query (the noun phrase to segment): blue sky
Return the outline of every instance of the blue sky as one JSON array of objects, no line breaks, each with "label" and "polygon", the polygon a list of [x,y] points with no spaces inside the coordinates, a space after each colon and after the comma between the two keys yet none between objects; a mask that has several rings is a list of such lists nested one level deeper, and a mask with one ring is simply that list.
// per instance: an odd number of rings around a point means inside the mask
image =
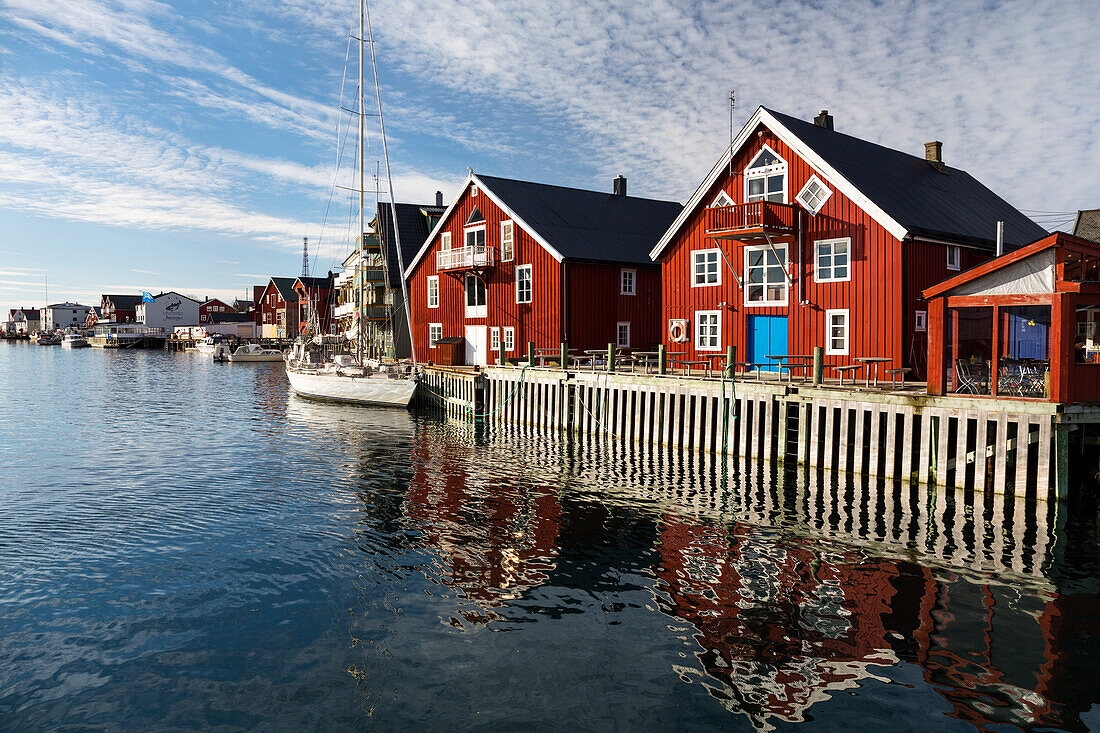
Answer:
[{"label": "blue sky", "polygon": [[[608,190],[616,173],[628,176],[631,194],[686,200],[729,140],[728,89],[737,88],[737,126],[760,104],[808,119],[823,107],[832,111],[838,130],[921,155],[925,140],[941,139],[947,163],[963,168],[1049,228],[1064,224],[1068,211],[1099,206],[1100,126],[1100,44],[1095,43],[1096,12],[1089,2],[674,2],[560,0],[554,3],[378,0],[372,4],[397,197],[409,201],[430,201],[435,189],[452,198],[467,171]],[[232,299],[270,276],[298,273],[302,235],[318,249],[313,270],[324,273],[348,248],[353,229],[347,192],[331,188],[335,179],[350,185],[348,167],[337,169],[338,132],[350,120],[337,109],[354,101],[354,84],[342,83],[356,0],[0,0],[0,308],[42,304],[47,275],[50,299],[98,303],[100,293],[166,289]]]}]

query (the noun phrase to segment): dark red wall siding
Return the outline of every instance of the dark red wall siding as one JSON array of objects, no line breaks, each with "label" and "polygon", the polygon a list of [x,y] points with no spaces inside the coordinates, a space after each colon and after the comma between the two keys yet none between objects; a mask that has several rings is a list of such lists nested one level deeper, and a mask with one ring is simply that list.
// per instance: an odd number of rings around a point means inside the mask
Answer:
[{"label": "dark red wall siding", "polygon": [[[603,348],[617,340],[617,323],[631,322],[631,347],[639,349],[655,348],[660,342],[660,317],[661,279],[660,268],[656,266],[624,266],[607,264],[567,263],[567,286],[570,293],[568,318],[570,323],[567,335],[571,348],[583,349]],[[621,273],[623,268],[636,270],[636,295],[621,295]]]}]

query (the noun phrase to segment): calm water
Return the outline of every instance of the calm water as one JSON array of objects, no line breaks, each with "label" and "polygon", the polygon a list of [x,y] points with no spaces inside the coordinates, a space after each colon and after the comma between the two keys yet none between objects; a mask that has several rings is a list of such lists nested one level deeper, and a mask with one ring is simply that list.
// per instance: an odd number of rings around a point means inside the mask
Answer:
[{"label": "calm water", "polygon": [[289,395],[280,365],[220,365],[198,356],[0,344],[0,729],[527,730],[721,729],[726,730],[983,730],[1100,728],[1100,569],[1096,509],[1075,507],[1002,522],[943,498],[936,504],[897,488],[829,477],[781,475],[617,446],[569,445],[517,430],[488,431],[408,413],[308,403]]}]

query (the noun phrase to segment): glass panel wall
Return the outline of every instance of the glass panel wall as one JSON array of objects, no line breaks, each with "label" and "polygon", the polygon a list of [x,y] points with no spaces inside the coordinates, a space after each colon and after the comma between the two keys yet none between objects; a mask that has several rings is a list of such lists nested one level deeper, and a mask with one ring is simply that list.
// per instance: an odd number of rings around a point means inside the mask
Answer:
[{"label": "glass panel wall", "polygon": [[999,342],[997,385],[998,394],[1023,397],[1043,398],[1049,394],[1049,372],[1050,366],[1049,343],[1051,320],[1051,306],[1049,305],[1000,307],[1001,328]]},{"label": "glass panel wall", "polygon": [[1100,305],[1085,305],[1076,307],[1075,358],[1076,363],[1100,363],[1100,336],[1097,332],[1097,324],[1100,320]]},{"label": "glass panel wall", "polygon": [[993,307],[947,308],[946,329],[946,354],[950,367],[948,388],[950,392],[968,394],[990,394],[990,367],[992,359],[992,342],[994,322]]}]

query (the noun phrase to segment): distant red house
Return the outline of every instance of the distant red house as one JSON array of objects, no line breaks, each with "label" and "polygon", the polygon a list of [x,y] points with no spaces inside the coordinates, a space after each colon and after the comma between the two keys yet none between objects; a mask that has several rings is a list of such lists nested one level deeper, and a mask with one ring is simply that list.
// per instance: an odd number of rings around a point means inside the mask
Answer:
[{"label": "distant red house", "polygon": [[210,323],[214,322],[214,314],[231,313],[237,313],[233,307],[218,299],[210,299],[200,305],[199,310],[199,323]]},{"label": "distant red house", "polygon": [[296,278],[272,277],[261,293],[257,306],[260,315],[261,337],[266,338],[292,338],[299,334],[298,296],[295,290]]},{"label": "distant red house", "polygon": [[539,348],[557,348],[563,341],[578,349],[605,348],[610,342],[633,348],[650,348],[660,340],[660,271],[645,254],[681,209],[678,203],[626,196],[626,178],[616,178],[614,192],[605,193],[470,174],[457,198],[451,203],[405,271],[409,282],[415,349],[420,360],[432,360],[438,340],[447,336],[464,338],[466,364],[496,363],[501,342],[508,357],[522,355],[529,341]]},{"label": "distant red house", "polygon": [[298,331],[299,335],[314,334],[329,334],[334,332],[332,315],[334,290],[334,276],[330,272],[327,277],[300,277],[295,280],[293,287],[298,303]]},{"label": "distant red house", "polygon": [[920,297],[921,290],[994,256],[996,221],[1004,221],[1004,243],[1012,249],[1042,237],[1046,231],[962,170],[943,165],[939,142],[927,143],[923,159],[834,131],[832,117],[824,111],[811,123],[759,107],[650,253],[663,267],[663,343],[687,361],[705,360],[735,345],[738,361],[774,367],[773,355],[812,355],[814,347],[824,346],[826,365],[849,365],[855,357],[889,357],[888,367],[909,367],[922,377],[926,358],[927,308]]}]

